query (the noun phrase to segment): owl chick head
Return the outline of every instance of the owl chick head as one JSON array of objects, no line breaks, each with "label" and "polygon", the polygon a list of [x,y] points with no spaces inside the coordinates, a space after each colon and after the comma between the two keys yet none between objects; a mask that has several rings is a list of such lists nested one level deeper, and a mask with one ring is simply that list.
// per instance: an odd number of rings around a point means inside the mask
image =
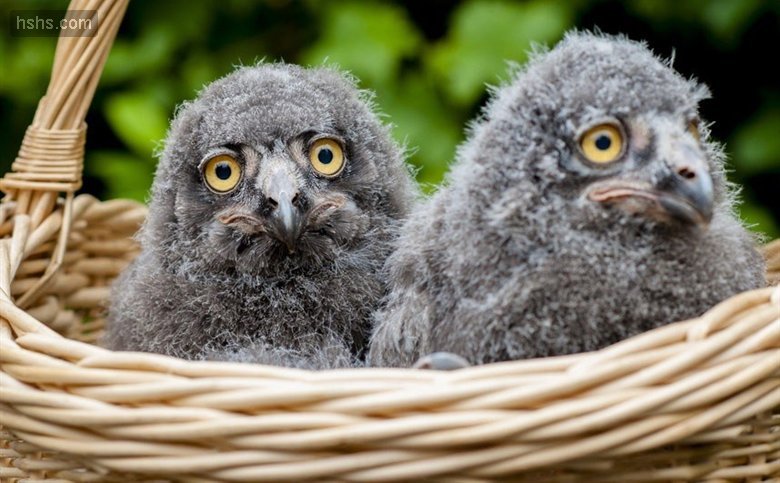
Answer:
[{"label": "owl chick head", "polygon": [[255,272],[272,267],[305,267],[314,270],[360,244],[365,244],[378,228],[405,213],[414,188],[399,147],[392,141],[387,130],[379,121],[366,97],[347,76],[329,68],[307,69],[288,64],[265,64],[242,68],[204,88],[197,99],[180,107],[167,137],[154,184],[149,217],[143,239],[148,247],[156,247],[188,266],[188,271],[198,267],[208,270],[235,269]]},{"label": "owl chick head", "polygon": [[[459,168],[455,176],[472,176],[484,166],[500,164],[502,168],[484,172],[488,183],[501,187],[521,183],[537,196],[536,203],[553,205],[567,210],[571,220],[630,223],[667,229],[706,227],[713,215],[715,205],[727,198],[720,149],[708,140],[708,129],[699,118],[698,103],[709,95],[705,87],[678,74],[669,63],[658,59],[644,44],[617,37],[584,33],[571,33],[552,50],[536,54],[509,85],[499,90],[485,112],[485,119],[474,127],[474,141],[463,148],[461,159],[478,159],[476,166]],[[552,201],[563,198],[564,204]]]}]

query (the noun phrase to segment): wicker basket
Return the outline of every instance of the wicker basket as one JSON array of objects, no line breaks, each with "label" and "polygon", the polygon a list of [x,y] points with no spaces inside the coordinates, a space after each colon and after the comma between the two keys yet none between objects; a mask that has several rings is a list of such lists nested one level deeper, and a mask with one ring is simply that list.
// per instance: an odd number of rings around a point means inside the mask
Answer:
[{"label": "wicker basket", "polygon": [[[60,38],[50,85],[12,169],[0,183],[6,195],[0,207],[0,471],[1,481],[290,481],[315,480],[362,481],[480,481],[502,479],[517,481],[780,481],[780,287],[745,292],[724,302],[697,319],[672,324],[593,353],[489,365],[448,373],[423,371],[363,369],[315,372],[241,364],[190,362],[152,354],[116,353],[92,345],[102,327],[107,285],[138,251],[131,237],[145,216],[145,207],[130,201],[100,202],[87,195],[73,196],[80,185],[85,129],[83,120],[127,1],[74,1],[71,10],[100,9],[98,36]],[[766,246],[770,284],[780,282],[780,241]]]}]

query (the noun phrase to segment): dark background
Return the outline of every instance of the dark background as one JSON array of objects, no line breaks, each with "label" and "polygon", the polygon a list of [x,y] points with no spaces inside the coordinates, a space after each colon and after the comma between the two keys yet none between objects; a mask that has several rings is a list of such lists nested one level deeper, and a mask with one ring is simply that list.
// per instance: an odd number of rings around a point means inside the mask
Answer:
[{"label": "dark background", "polygon": [[[87,119],[89,126],[84,189],[103,198],[122,197],[144,199],[152,179],[155,163],[154,155],[177,103],[193,97],[201,86],[231,71],[234,65],[281,59],[304,64],[334,63],[354,73],[364,87],[374,90],[379,108],[395,126],[394,135],[409,147],[411,162],[420,167],[417,179],[430,191],[442,178],[466,123],[486,100],[485,85],[504,80],[508,61],[523,63],[532,43],[553,44],[570,28],[597,29],[647,41],[658,54],[675,57],[675,67],[686,76],[694,76],[710,86],[714,98],[703,103],[702,116],[713,123],[713,135],[727,146],[732,180],[744,187],[741,215],[755,230],[776,238],[780,234],[780,83],[775,75],[780,44],[780,1],[747,0],[523,1],[284,1],[163,1],[132,0]],[[65,8],[65,1],[5,1],[0,13],[0,170],[7,171],[48,81],[56,38],[14,36],[8,21],[9,10]]]}]

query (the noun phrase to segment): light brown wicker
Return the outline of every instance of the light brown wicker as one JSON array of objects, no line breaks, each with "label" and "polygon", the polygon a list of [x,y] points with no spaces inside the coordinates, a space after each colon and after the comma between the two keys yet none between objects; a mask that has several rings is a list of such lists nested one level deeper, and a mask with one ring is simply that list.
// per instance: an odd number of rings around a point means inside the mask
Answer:
[{"label": "light brown wicker", "polygon": [[[99,9],[101,24],[96,38],[60,38],[51,82],[12,169],[0,183],[6,195],[0,207],[0,476],[0,481],[303,481],[482,481],[505,478],[514,481],[780,481],[780,286],[747,292],[723,302],[700,318],[672,324],[596,352],[563,357],[487,365],[449,373],[406,370],[364,369],[314,372],[241,364],[189,362],[152,354],[116,353],[91,345],[100,331],[107,285],[138,250],[130,237],[146,215],[143,206],[127,201],[100,202],[89,196],[73,196],[79,186],[84,140],[83,118],[127,1],[74,0],[71,10]],[[780,243],[765,246],[771,283],[780,281]]]}]

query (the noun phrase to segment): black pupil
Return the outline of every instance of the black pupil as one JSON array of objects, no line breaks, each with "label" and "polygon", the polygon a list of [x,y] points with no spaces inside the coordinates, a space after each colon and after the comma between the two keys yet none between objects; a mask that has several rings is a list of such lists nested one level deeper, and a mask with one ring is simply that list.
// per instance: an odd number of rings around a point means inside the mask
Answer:
[{"label": "black pupil", "polygon": [[231,176],[232,170],[229,164],[225,162],[217,164],[215,169],[215,173],[217,177],[221,180],[228,180]]},{"label": "black pupil", "polygon": [[332,162],[334,156],[332,150],[329,148],[322,148],[317,155],[319,162],[326,165]]},{"label": "black pupil", "polygon": [[607,135],[603,134],[599,136],[598,136],[596,140],[595,141],[595,146],[600,150],[605,150],[609,149],[612,143],[610,138]]}]

